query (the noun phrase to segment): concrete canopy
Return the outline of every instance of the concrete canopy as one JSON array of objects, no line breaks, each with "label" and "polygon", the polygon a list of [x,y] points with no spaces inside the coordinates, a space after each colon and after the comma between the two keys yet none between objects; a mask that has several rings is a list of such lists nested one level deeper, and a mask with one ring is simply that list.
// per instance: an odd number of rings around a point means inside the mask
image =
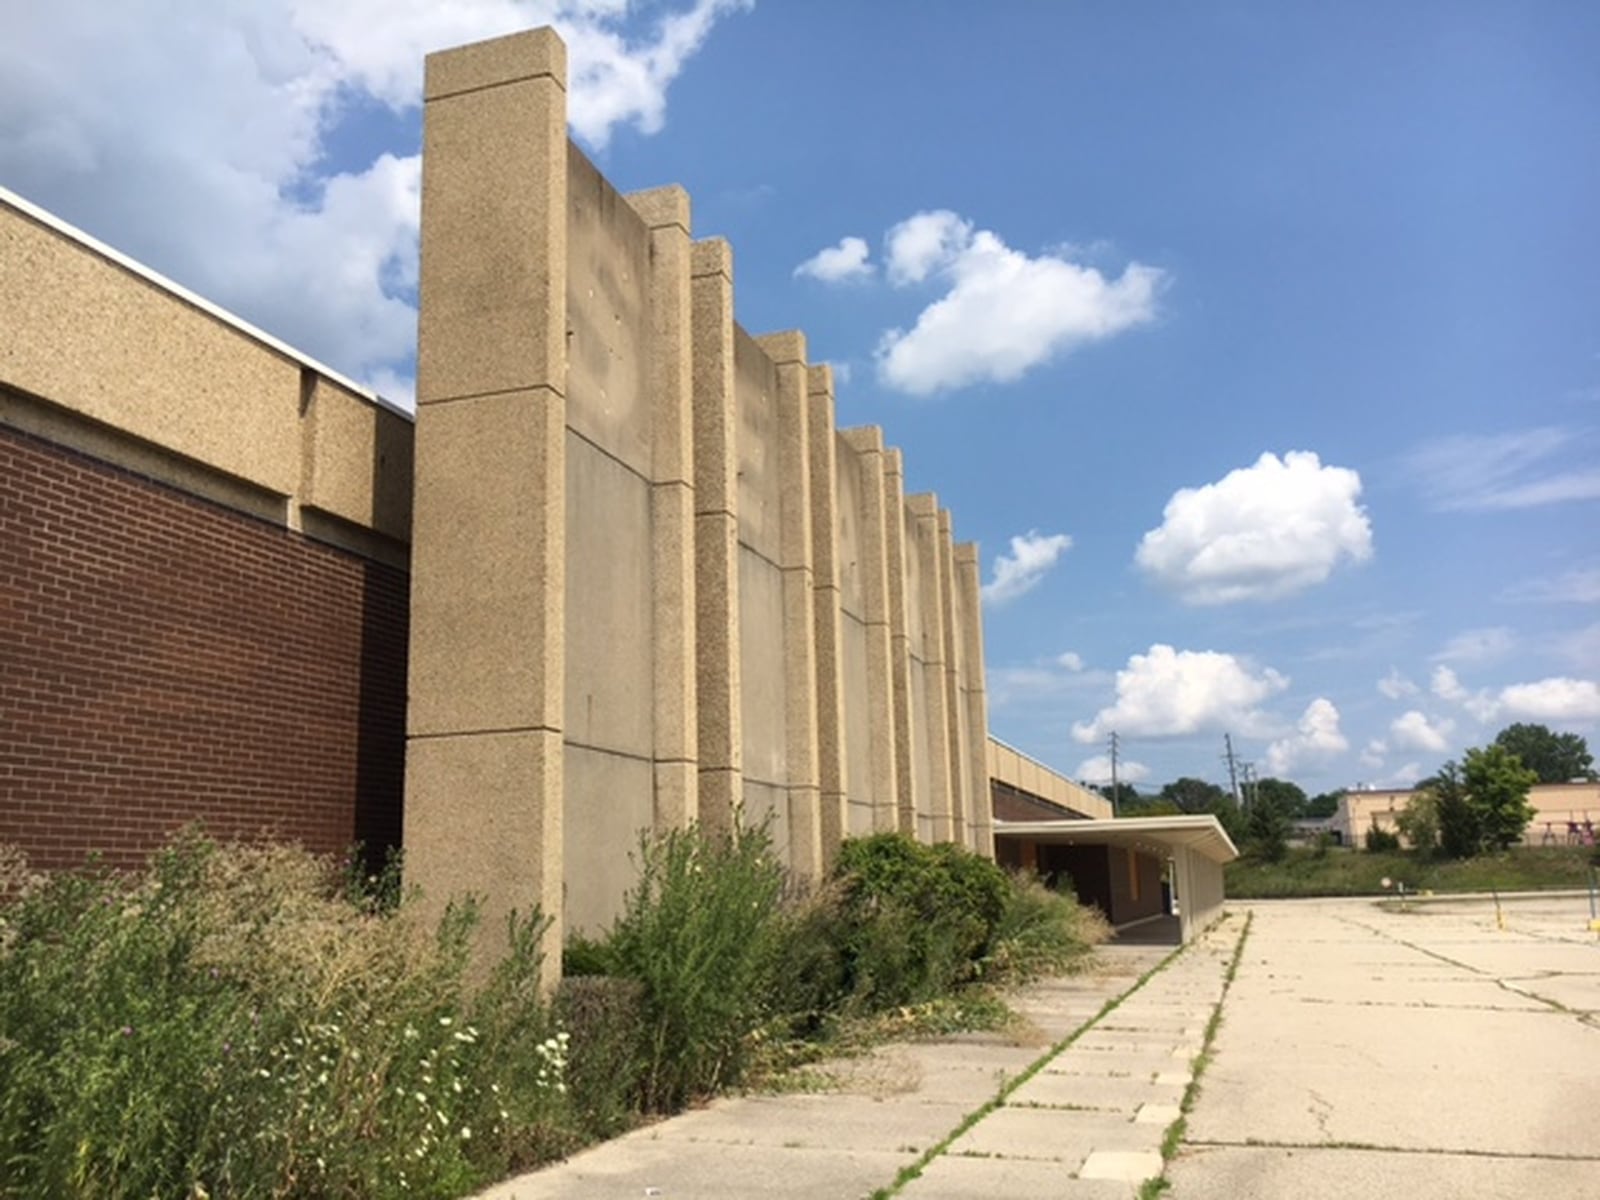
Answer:
[{"label": "concrete canopy", "polygon": [[1096,820],[995,821],[994,834],[997,848],[1014,846],[1023,865],[1068,875],[1081,903],[1096,903],[1118,929],[1140,923],[1151,915],[1152,895],[1141,895],[1140,877],[1161,870],[1154,864],[1168,861],[1181,942],[1187,942],[1220,918],[1225,897],[1223,865],[1239,856],[1236,847],[1213,815],[1180,815]]},{"label": "concrete canopy", "polygon": [[1205,814],[1095,820],[995,821],[994,837],[1026,838],[1040,844],[1079,844],[1114,845],[1158,855],[1166,855],[1179,848],[1191,850],[1220,865],[1238,858],[1239,852],[1215,816]]}]

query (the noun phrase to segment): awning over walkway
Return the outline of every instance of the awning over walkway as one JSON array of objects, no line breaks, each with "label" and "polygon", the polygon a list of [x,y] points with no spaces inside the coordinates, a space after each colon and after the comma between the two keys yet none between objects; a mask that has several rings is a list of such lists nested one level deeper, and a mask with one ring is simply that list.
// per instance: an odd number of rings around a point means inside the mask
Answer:
[{"label": "awning over walkway", "polygon": [[1115,923],[1151,916],[1161,909],[1152,890],[1165,862],[1171,861],[1170,880],[1184,942],[1199,933],[1221,915],[1224,893],[1222,865],[1238,857],[1238,851],[1216,817],[1209,815],[1181,815],[1117,819],[1073,820],[994,821],[997,858],[1036,868],[1048,876],[1070,875],[1081,900],[1099,905]]},{"label": "awning over walkway", "polygon": [[1187,847],[1219,865],[1239,857],[1238,851],[1216,817],[1206,814],[1089,820],[1020,822],[995,820],[995,836],[1027,838],[1041,844],[1092,844],[1121,846],[1159,855],[1169,854],[1174,847]]}]

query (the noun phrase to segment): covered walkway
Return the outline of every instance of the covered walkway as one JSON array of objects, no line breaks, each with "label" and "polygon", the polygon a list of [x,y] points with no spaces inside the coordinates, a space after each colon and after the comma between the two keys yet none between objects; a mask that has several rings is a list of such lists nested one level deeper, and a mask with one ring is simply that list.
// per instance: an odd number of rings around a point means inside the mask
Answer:
[{"label": "covered walkway", "polygon": [[1207,814],[1116,819],[1019,821],[995,820],[996,859],[1004,865],[1035,870],[1051,881],[1069,880],[1080,901],[1100,907],[1115,928],[1128,927],[1129,936],[1139,936],[1137,924],[1148,918],[1175,917],[1178,927],[1178,941],[1187,942],[1220,917],[1224,897],[1223,866],[1239,853],[1216,818]]}]

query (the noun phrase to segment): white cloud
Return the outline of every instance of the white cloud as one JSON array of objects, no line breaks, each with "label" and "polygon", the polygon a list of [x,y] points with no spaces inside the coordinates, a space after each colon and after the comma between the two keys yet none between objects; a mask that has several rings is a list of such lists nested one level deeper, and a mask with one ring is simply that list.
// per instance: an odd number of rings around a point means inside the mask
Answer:
[{"label": "white cloud", "polygon": [[1499,694],[1500,703],[1508,715],[1542,721],[1571,722],[1589,722],[1600,720],[1600,685],[1594,681],[1562,677],[1551,677],[1537,682],[1507,686]]},{"label": "white cloud", "polygon": [[1434,662],[1475,664],[1492,662],[1505,657],[1516,645],[1516,637],[1511,629],[1504,627],[1492,627],[1469,630],[1455,636],[1438,652],[1432,656]]},{"label": "white cloud", "polygon": [[1321,464],[1316,453],[1291,451],[1282,458],[1265,452],[1252,467],[1236,469],[1217,482],[1176,492],[1166,506],[1162,526],[1145,534],[1135,555],[1138,565],[1189,603],[1202,605],[1277,598],[1325,581],[1341,560],[1360,562],[1372,557],[1372,537],[1369,519],[1357,502],[1362,486],[1357,471]]},{"label": "white cloud", "polygon": [[838,282],[869,277],[873,272],[873,267],[869,260],[869,246],[861,237],[846,236],[836,246],[825,248],[795,268],[794,276],[807,276],[825,282]]},{"label": "white cloud", "polygon": [[1058,665],[1072,672],[1081,672],[1084,668],[1084,663],[1080,655],[1075,652],[1067,651],[1057,656],[1056,661]]},{"label": "white cloud", "polygon": [[1382,739],[1370,739],[1359,757],[1359,761],[1361,765],[1371,770],[1377,770],[1382,767],[1388,752],[1387,744]]},{"label": "white cloud", "polygon": [[882,336],[877,351],[880,379],[889,387],[918,396],[983,382],[1011,383],[1031,369],[1083,344],[1107,338],[1154,319],[1156,295],[1166,276],[1158,269],[1131,262],[1114,281],[1092,268],[1049,254],[1033,257],[1009,247],[995,232],[976,229],[953,212],[942,210],[917,214],[890,230],[886,245],[889,279],[896,284],[920,283],[936,276],[949,287],[945,295],[924,309],[910,331],[892,329]]},{"label": "white cloud", "polygon": [[1320,697],[1313,700],[1304,711],[1293,734],[1271,743],[1267,752],[1267,769],[1270,776],[1284,777],[1297,766],[1308,761],[1324,760],[1349,749],[1349,742],[1340,729],[1340,715],[1335,705],[1328,699]]},{"label": "white cloud", "polygon": [[1271,668],[1256,673],[1248,663],[1230,654],[1208,651],[1179,651],[1168,645],[1154,644],[1146,655],[1131,655],[1127,667],[1116,674],[1116,703],[1100,711],[1092,720],[1073,725],[1073,737],[1081,743],[1095,742],[1113,730],[1125,735],[1147,737],[1175,737],[1207,731],[1268,735],[1274,722],[1257,707],[1263,700],[1287,688],[1289,680]]},{"label": "white cloud", "polygon": [[1404,676],[1395,668],[1391,668],[1390,672],[1376,684],[1377,690],[1388,699],[1395,700],[1416,694],[1420,691],[1416,684]]},{"label": "white cloud", "polygon": [[1441,665],[1435,668],[1431,678],[1430,689],[1435,696],[1445,701],[1459,705],[1480,722],[1493,721],[1499,710],[1499,704],[1485,688],[1475,692],[1465,686],[1449,666]]},{"label": "white cloud", "polygon": [[1508,587],[1502,595],[1503,600],[1600,605],[1600,567],[1571,570],[1556,576],[1526,580]]},{"label": "white cloud", "polygon": [[[1097,755],[1086,759],[1078,765],[1073,775],[1074,779],[1091,784],[1108,784],[1113,780],[1109,755]],[[1117,766],[1117,779],[1119,783],[1132,784],[1149,778],[1149,768],[1143,764],[1119,756]]]},{"label": "white cloud", "polygon": [[983,600],[992,605],[1004,604],[1032,589],[1072,545],[1072,538],[1066,534],[1042,535],[1035,531],[1010,538],[1011,553],[996,556],[993,578],[981,588]]},{"label": "white cloud", "polygon": [[1449,737],[1454,728],[1454,723],[1446,717],[1432,722],[1422,711],[1413,709],[1406,712],[1392,722],[1390,726],[1391,741],[1396,748],[1411,749],[1444,754],[1450,748]]},{"label": "white cloud", "polygon": [[948,209],[920,212],[892,227],[886,236],[887,275],[891,283],[900,286],[922,282],[936,269],[950,265],[971,243],[975,227]]},{"label": "white cloud", "polygon": [[0,177],[9,187],[135,258],[345,372],[377,383],[393,397],[409,393],[414,348],[419,166],[410,146],[391,147],[368,162],[330,168],[333,137],[350,111],[376,106],[404,116],[420,104],[423,56],[429,51],[547,23],[557,24],[569,46],[569,116],[574,132],[599,148],[620,125],[651,133],[663,124],[667,88],[722,14],[747,6],[746,0],[699,0],[677,11],[633,17],[625,0],[491,0],[441,5],[434,0],[281,0],[184,6],[180,18],[161,0],[59,0],[8,23],[0,44]]},{"label": "white cloud", "polygon": [[[1554,427],[1538,427],[1496,435],[1455,435],[1430,442],[1407,454],[1403,466],[1417,478],[1434,509],[1450,511],[1507,510],[1600,498],[1600,469],[1592,466],[1592,451],[1583,445],[1586,439],[1570,430]],[[1551,462],[1567,455],[1566,466]]]}]

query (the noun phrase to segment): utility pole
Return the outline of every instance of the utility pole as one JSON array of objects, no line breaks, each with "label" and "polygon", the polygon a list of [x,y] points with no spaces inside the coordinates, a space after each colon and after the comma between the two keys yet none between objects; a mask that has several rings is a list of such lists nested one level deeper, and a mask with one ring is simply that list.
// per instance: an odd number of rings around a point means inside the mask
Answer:
[{"label": "utility pole", "polygon": [[1118,735],[1114,730],[1110,733],[1109,741],[1112,787],[1112,798],[1113,816],[1118,815],[1119,807],[1118,763],[1119,749],[1119,740]]},{"label": "utility pole", "polygon": [[1224,758],[1228,766],[1231,792],[1236,804],[1241,804],[1241,800],[1235,753],[1231,744],[1231,733],[1225,733],[1225,753]]},{"label": "utility pole", "polygon": [[1239,764],[1245,787],[1245,802],[1243,807],[1246,812],[1250,811],[1254,808],[1257,797],[1255,766],[1254,762],[1244,762]]}]

